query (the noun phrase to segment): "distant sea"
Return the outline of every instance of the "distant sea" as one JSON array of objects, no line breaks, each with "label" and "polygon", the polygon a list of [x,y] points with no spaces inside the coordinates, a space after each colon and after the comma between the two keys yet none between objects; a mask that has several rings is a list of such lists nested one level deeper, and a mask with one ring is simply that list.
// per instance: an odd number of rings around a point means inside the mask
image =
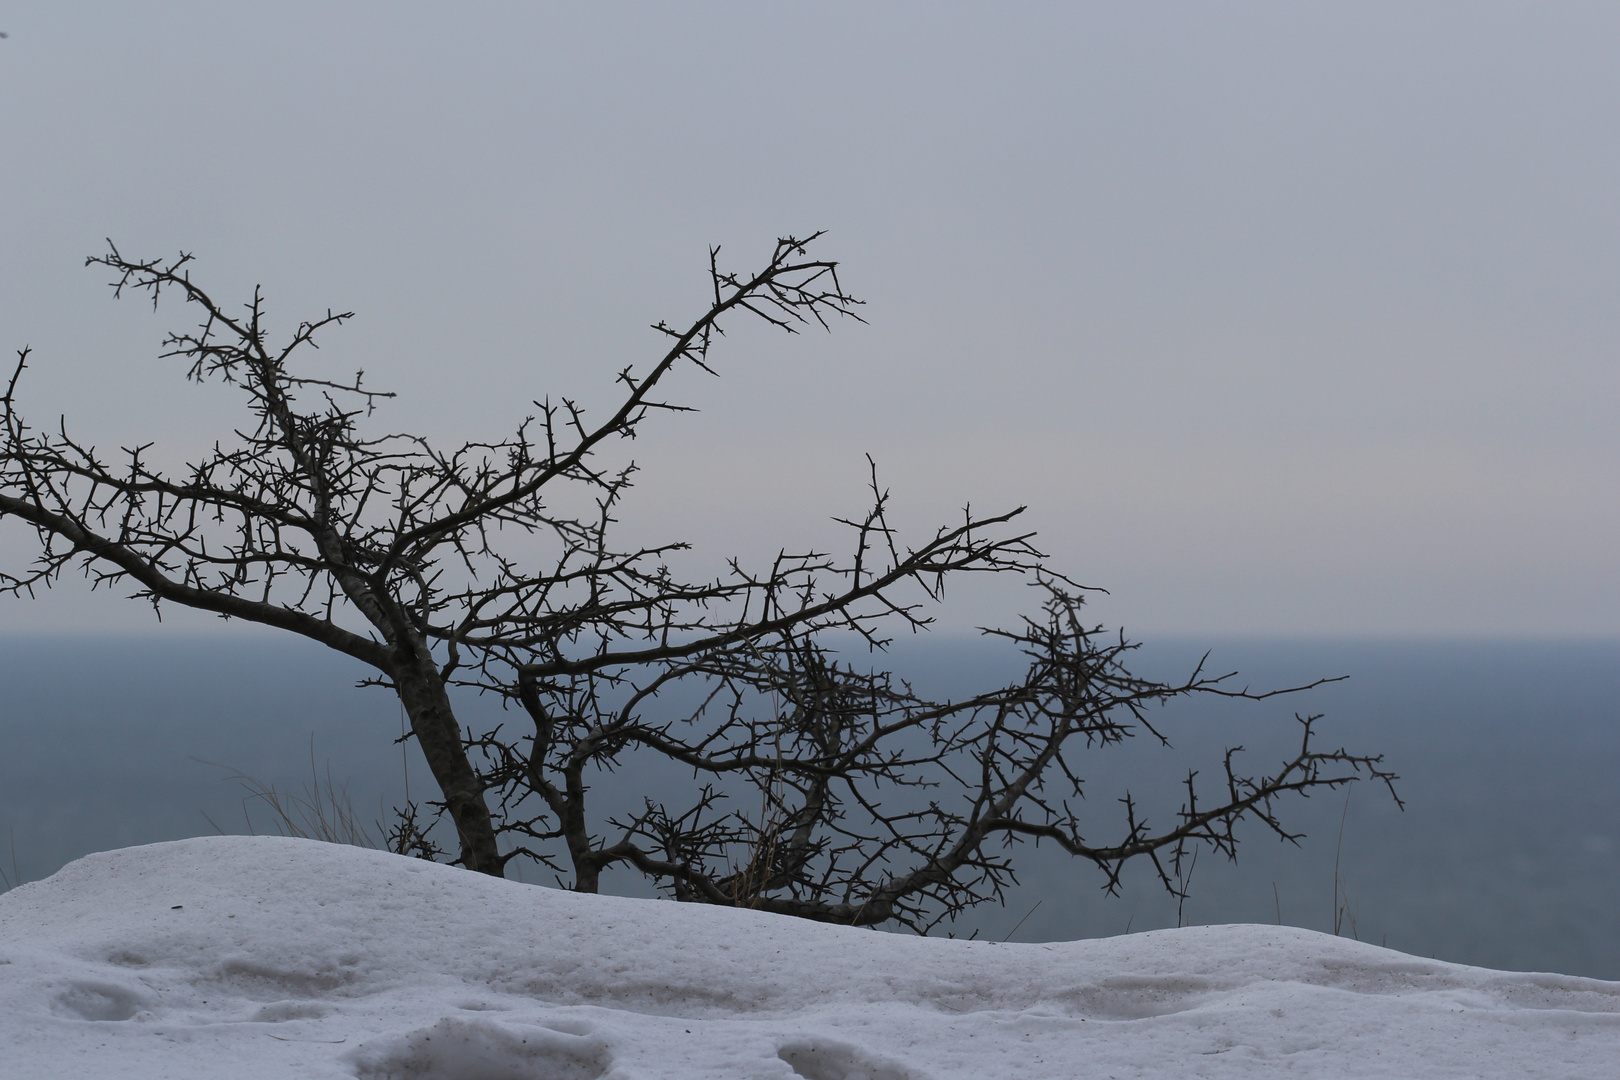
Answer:
[{"label": "distant sea", "polygon": [[[1100,874],[1047,849],[1020,848],[1021,883],[1002,907],[983,908],[948,931],[1017,941],[1095,937],[1189,923],[1280,922],[1343,934],[1420,955],[1485,966],[1620,979],[1620,643],[1276,640],[1157,641],[1139,657],[1144,672],[1168,676],[1184,671],[1208,647],[1211,669],[1242,671],[1238,681],[1260,689],[1344,674],[1350,679],[1297,697],[1246,707],[1205,701],[1159,714],[1173,750],[1139,739],[1130,746],[1078,755],[1098,840],[1118,830],[1118,799],[1128,788],[1156,821],[1169,822],[1179,804],[1177,783],[1191,768],[1216,781],[1222,746],[1242,744],[1255,770],[1273,765],[1298,744],[1293,712],[1322,713],[1320,741],[1357,752],[1382,752],[1399,775],[1405,813],[1371,784],[1286,804],[1283,823],[1308,833],[1296,848],[1250,825],[1235,865],[1204,851],[1192,872],[1189,899],[1179,906],[1138,866],[1117,898],[1102,894]],[[363,821],[387,820],[389,807],[435,795],[424,766],[401,752],[399,707],[385,692],[353,686],[365,673],[351,661],[302,642],[267,638],[248,631],[208,637],[0,637],[0,868],[11,881],[39,879],[87,852],[211,833],[274,831],[272,816],[250,802],[231,769],[296,793],[316,774],[343,787]],[[925,689],[956,695],[1009,674],[1017,661],[975,640],[943,639],[897,649],[892,663]],[[639,799],[637,772],[631,768],[604,780],[627,805]],[[468,720],[498,718],[498,706],[471,700],[460,707]],[[609,875],[608,888],[644,895],[640,881]]]}]

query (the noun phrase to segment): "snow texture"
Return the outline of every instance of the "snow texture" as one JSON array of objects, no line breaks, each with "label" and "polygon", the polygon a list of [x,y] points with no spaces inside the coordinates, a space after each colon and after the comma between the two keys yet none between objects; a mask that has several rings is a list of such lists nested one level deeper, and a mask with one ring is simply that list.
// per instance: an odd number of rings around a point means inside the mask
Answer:
[{"label": "snow texture", "polygon": [[280,838],[211,837],[89,855],[49,878],[0,896],[0,1077],[24,1078],[359,1078],[363,1080],[796,1080],[1008,1080],[1043,1077],[1620,1077],[1620,983],[1546,974],[1506,973],[1433,961],[1299,929],[1248,925],[1199,927],[1069,943],[1009,944],[929,939],[822,925],[742,910],[570,893],[498,880],[384,853]]}]

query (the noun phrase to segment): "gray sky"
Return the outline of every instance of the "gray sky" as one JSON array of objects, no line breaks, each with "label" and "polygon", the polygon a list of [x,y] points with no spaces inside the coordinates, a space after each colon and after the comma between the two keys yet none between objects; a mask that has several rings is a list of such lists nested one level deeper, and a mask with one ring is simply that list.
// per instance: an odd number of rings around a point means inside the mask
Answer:
[{"label": "gray sky", "polygon": [[[81,265],[111,235],[127,254],[195,252],[198,278],[233,301],[261,282],[283,327],[336,306],[360,317],[325,341],[322,360],[401,392],[388,423],[453,439],[500,435],[546,393],[606,404],[613,370],[656,355],[650,321],[688,321],[704,302],[706,245],[739,270],[760,261],[777,235],[821,229],[871,321],[785,341],[739,328],[715,358],[723,379],[685,375],[677,394],[704,411],[651,427],[636,449],[647,471],[627,520],[636,536],[693,539],[707,560],[830,539],[829,516],[858,509],[869,451],[910,526],[1023,502],[1058,566],[1112,591],[1096,613],[1140,633],[1620,635],[1619,375],[1620,6],[1594,4],[782,5],[50,4],[0,6],[0,344],[37,350],[23,399],[36,422],[67,412],[74,430],[105,446],[157,437],[177,455],[236,421],[229,395],[184,385],[154,346],[186,313],[109,300],[103,276]],[[67,593],[34,603],[0,602],[0,629],[144,626],[140,608]],[[977,586],[960,590],[953,626],[1002,617],[1025,597]],[[0,528],[0,555],[14,565],[28,550],[20,531]]]}]

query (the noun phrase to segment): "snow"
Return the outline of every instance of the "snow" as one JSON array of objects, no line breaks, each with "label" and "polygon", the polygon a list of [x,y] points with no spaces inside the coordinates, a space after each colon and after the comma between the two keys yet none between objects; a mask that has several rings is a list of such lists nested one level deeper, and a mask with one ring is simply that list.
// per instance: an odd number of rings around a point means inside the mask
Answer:
[{"label": "snow", "polygon": [[0,1077],[17,1078],[335,1077],[368,1080],[687,1080],[923,1080],[1060,1077],[1595,1077],[1620,1075],[1620,983],[1462,967],[1294,928],[1248,925],[1197,927],[1067,943],[1009,944],[932,939],[821,925],[751,911],[572,893],[493,879],[385,853],[285,838],[211,837],[96,854],[0,897]]}]

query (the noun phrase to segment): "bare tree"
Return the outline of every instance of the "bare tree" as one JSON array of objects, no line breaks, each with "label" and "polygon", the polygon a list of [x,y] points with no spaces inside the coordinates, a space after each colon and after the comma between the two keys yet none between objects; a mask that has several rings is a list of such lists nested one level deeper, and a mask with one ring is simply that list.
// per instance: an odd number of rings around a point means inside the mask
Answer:
[{"label": "bare tree", "polygon": [[[509,438],[442,449],[420,436],[372,431],[371,416],[386,395],[362,383],[303,375],[294,361],[352,313],[326,312],[273,345],[259,291],[235,314],[191,281],[192,258],[132,261],[114,247],[87,262],[112,271],[114,294],[177,295],[202,315],[198,327],[166,337],[162,355],[182,362],[191,381],[221,380],[240,389],[252,420],[174,476],[149,464],[150,443],[105,456],[66,428],[32,428],[18,411],[17,387],[31,355],[23,349],[1,400],[0,515],[33,526],[39,551],[30,567],[0,577],[4,592],[31,595],[73,569],[160,607],[173,603],[297,633],[357,659],[401,702],[459,840],[459,865],[499,877],[512,858],[533,858],[593,892],[606,868],[632,866],[680,898],[860,925],[895,921],[921,930],[1001,894],[1011,879],[1010,844],[1044,839],[1099,867],[1111,889],[1127,861],[1143,855],[1176,892],[1182,858],[1202,844],[1234,855],[1237,823],[1249,818],[1290,839],[1276,809],[1280,798],[1367,777],[1392,781],[1378,758],[1316,748],[1312,718],[1302,718],[1299,751],[1271,771],[1247,776],[1230,750],[1217,797],[1203,803],[1190,775],[1175,817],[1159,828],[1128,798],[1111,840],[1097,841],[1080,815],[1076,751],[1150,733],[1149,707],[1192,694],[1263,699],[1199,669],[1172,684],[1136,677],[1124,664],[1134,645],[1081,622],[1083,588],[1050,568],[1012,512],[963,518],[906,544],[888,523],[889,498],[873,474],[867,511],[846,520],[848,553],[784,553],[759,571],[735,561],[715,579],[684,581],[668,565],[681,544],[618,548],[610,536],[636,467],[601,463],[607,447],[636,436],[653,414],[686,410],[662,394],[676,368],[709,366],[722,321],[744,314],[789,332],[858,314],[832,263],[809,255],[814,237],[781,240],[758,272],[726,273],[710,251],[711,303],[687,326],[657,325],[668,346],[646,370],[622,369],[615,411],[597,420],[572,399],[543,399]],[[1021,576],[1042,590],[1044,609],[1018,629],[994,633],[1026,654],[1024,677],[960,701],[927,699],[890,673],[839,658],[838,642],[878,656],[893,629],[924,629],[947,577],[968,572]],[[592,784],[628,754],[656,755],[693,773],[691,798],[604,821],[590,814]],[[498,695],[513,719],[486,731],[462,726],[452,700],[469,692]]]}]

